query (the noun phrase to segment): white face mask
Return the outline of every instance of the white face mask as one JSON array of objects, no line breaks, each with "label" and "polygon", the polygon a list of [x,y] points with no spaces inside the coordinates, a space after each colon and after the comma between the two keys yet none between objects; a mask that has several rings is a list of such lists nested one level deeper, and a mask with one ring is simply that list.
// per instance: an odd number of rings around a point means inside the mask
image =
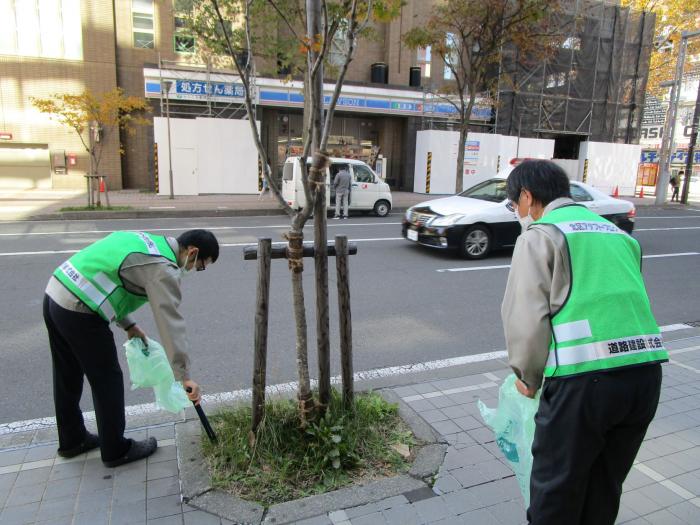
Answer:
[{"label": "white face mask", "polygon": [[198,251],[195,255],[194,263],[188,271],[187,267],[189,259],[189,254],[185,261],[183,267],[180,268],[181,276],[183,277],[187,276],[192,275],[196,267],[198,256]]},{"label": "white face mask", "polygon": [[521,226],[521,231],[523,232],[527,230],[528,228],[534,221],[533,217],[530,214],[529,210],[528,209],[528,214],[524,217],[520,217],[516,211],[516,215],[518,215],[518,221],[520,222]]}]

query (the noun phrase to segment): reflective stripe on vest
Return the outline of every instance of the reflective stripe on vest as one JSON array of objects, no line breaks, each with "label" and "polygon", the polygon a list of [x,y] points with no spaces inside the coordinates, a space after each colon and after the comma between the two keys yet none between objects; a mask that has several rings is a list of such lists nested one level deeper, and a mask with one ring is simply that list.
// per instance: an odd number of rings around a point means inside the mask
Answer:
[{"label": "reflective stripe on vest", "polygon": [[608,358],[620,357],[652,350],[663,349],[663,343],[660,334],[650,334],[642,336],[589,343],[561,348],[556,352],[550,352],[547,362],[546,367],[564,366],[571,365]]},{"label": "reflective stripe on vest", "polygon": [[[92,300],[98,306],[102,313],[110,322],[115,319],[116,315],[114,310],[104,294],[101,292],[78,271],[69,261],[65,261],[59,268],[65,276],[66,276]],[[111,289],[110,291],[106,293],[111,293]]]}]

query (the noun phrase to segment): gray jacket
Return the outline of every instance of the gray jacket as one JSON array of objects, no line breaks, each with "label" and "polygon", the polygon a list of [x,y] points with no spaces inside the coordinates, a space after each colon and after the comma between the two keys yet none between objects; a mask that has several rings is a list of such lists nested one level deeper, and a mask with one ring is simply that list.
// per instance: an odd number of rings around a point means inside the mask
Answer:
[{"label": "gray jacket", "polygon": [[[530,387],[541,387],[552,335],[549,314],[559,309],[566,300],[571,283],[571,270],[567,246],[564,236],[558,229],[542,225],[534,225],[519,236],[514,249],[511,266],[501,310],[509,362],[515,374]],[[545,207],[544,214],[564,205],[574,203],[571,199],[561,198],[553,201]]]},{"label": "gray jacket", "polygon": [[346,169],[342,169],[336,174],[333,182],[333,186],[337,193],[345,193],[350,192],[352,183],[352,177]]},{"label": "gray jacket", "polygon": [[[179,381],[189,379],[189,358],[187,354],[188,344],[184,319],[179,310],[182,297],[181,290],[181,273],[178,265],[163,257],[134,253],[126,258],[120,270],[120,276],[127,290],[140,295],[146,295],[152,310],[161,341],[170,361],[175,377]],[[60,306],[68,310],[84,313],[94,313],[52,275],[46,289],[46,294]],[[123,330],[128,328],[135,323],[130,315],[117,323]],[[179,254],[179,245],[175,239],[168,236],[167,240],[174,253]]]}]

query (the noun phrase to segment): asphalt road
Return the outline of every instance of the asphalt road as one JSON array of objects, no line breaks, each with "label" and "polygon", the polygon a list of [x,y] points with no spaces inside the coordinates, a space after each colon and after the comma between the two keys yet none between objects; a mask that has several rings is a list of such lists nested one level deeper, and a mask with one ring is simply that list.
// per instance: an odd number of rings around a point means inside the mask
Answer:
[{"label": "asphalt road", "polygon": [[[64,251],[77,250],[115,229],[138,229],[171,236],[193,227],[213,228],[223,246],[219,262],[185,280],[183,310],[188,322],[193,376],[209,394],[249,387],[252,368],[256,262],[242,260],[243,244],[255,243],[257,237],[268,236],[278,242],[287,228],[283,217],[253,217],[245,218],[178,219],[0,223],[0,333],[3,341],[0,350],[0,423],[53,416],[50,357],[41,311],[44,287],[52,270],[71,254]],[[499,314],[508,268],[488,268],[510,264],[510,251],[499,252],[482,261],[464,261],[446,253],[416,246],[400,238],[400,214],[381,219],[362,215],[343,222],[329,220],[329,238],[342,233],[358,243],[358,255],[351,257],[351,285],[355,371],[488,352],[505,348]],[[641,208],[635,235],[648,257],[644,262],[644,275],[659,325],[700,320],[700,254],[700,211]],[[294,337],[289,274],[284,260],[273,261],[268,369],[268,385],[295,379]],[[311,367],[315,371],[315,338],[312,259],[303,275],[307,289]],[[331,335],[334,373],[338,373],[338,339],[334,265],[331,261]],[[136,314],[142,327],[154,338],[159,338],[147,306]],[[128,390],[125,396],[129,405],[152,401],[152,392]],[[118,346],[125,341],[123,331],[114,329]],[[93,409],[87,388],[82,408]],[[467,271],[446,272],[442,269],[478,268]]]}]

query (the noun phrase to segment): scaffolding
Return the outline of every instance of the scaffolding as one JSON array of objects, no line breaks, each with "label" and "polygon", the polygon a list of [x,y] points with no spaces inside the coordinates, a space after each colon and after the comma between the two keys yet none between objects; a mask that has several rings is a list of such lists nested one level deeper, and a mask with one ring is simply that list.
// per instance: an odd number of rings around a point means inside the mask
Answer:
[{"label": "scaffolding", "polygon": [[653,43],[655,15],[610,3],[590,0],[569,0],[564,2],[564,8],[558,25],[564,32],[561,45],[553,57],[537,63],[524,64],[514,48],[504,48],[499,69],[498,90],[498,107],[495,113],[494,132],[506,135],[557,139],[559,151],[554,154],[562,158],[574,158],[578,153],[578,143],[584,140],[624,143],[638,143],[640,134],[649,61]]}]

